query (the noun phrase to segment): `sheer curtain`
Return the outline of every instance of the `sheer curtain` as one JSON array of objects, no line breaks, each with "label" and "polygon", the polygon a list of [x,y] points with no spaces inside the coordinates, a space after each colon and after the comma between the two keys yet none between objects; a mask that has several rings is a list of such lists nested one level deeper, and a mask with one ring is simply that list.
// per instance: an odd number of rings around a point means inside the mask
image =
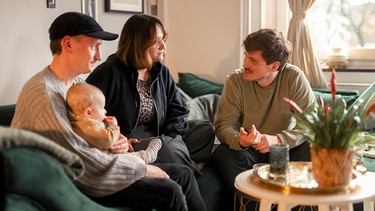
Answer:
[{"label": "sheer curtain", "polygon": [[308,26],[305,22],[306,11],[311,7],[315,0],[288,0],[290,8],[292,12],[292,16],[289,27],[288,32],[287,38],[293,45],[293,52],[289,62],[301,68],[304,72],[312,88],[327,88],[327,82],[320,66],[311,41],[310,34]]}]

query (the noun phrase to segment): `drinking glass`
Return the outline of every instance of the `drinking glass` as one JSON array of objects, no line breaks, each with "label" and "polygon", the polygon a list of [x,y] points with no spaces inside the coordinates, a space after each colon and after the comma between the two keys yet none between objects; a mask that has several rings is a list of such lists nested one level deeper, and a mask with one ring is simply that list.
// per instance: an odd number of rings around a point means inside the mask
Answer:
[{"label": "drinking glass", "polygon": [[269,160],[270,164],[269,175],[269,179],[284,183],[287,182],[288,178],[289,162],[289,145],[287,144],[275,144],[270,146],[270,158]]}]

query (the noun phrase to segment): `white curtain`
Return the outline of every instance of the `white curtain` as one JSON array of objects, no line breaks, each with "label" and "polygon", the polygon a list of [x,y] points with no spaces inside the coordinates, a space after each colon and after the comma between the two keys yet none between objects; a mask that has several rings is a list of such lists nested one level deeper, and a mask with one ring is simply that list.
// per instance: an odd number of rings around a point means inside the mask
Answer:
[{"label": "white curtain", "polygon": [[287,38],[293,45],[293,52],[289,62],[301,68],[304,72],[312,88],[327,88],[327,82],[325,78],[322,70],[320,66],[311,41],[310,34],[308,26],[305,22],[306,11],[311,7],[315,0],[288,0],[290,8],[292,12],[292,16],[289,27],[288,32]]}]

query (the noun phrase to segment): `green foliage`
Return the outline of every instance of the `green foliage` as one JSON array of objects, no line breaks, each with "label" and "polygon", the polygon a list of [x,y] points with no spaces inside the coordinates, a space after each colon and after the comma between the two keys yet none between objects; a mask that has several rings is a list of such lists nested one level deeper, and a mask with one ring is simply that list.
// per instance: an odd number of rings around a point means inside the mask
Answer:
[{"label": "green foliage", "polygon": [[[375,109],[375,103],[372,102],[368,105],[361,107],[364,101],[364,100],[360,98],[348,109],[347,109],[345,100],[340,95],[336,95],[336,84],[335,71],[332,67],[331,86],[332,105],[325,103],[320,96],[318,102],[310,106],[304,111],[294,102],[292,100],[285,98],[285,100],[293,110],[292,116],[296,118],[297,124],[304,132],[304,134],[307,138],[309,143],[315,148],[338,149],[352,149],[356,146],[364,142],[364,141],[357,137],[364,127],[364,123],[368,118],[373,117],[372,113]],[[365,91],[366,95],[372,91],[372,88]]]},{"label": "green foliage", "polygon": [[359,104],[354,105],[347,110],[345,101],[339,96],[336,100],[338,100],[336,104],[332,106],[325,104],[320,101],[320,103],[315,103],[300,114],[292,113],[292,115],[296,118],[298,127],[304,130],[305,135],[312,146],[316,148],[339,149],[351,149],[362,141],[357,138],[363,127],[363,121],[364,115],[361,115],[359,111]]}]

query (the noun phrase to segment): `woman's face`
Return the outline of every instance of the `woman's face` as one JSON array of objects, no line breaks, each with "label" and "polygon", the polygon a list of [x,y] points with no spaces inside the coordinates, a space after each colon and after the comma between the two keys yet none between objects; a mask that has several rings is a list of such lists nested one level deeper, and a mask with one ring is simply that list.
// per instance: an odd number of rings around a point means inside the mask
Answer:
[{"label": "woman's face", "polygon": [[156,36],[157,38],[155,44],[150,47],[149,48],[148,50],[151,58],[153,62],[159,62],[163,60],[166,47],[165,38],[163,41],[164,35],[164,34],[160,26],[158,24],[156,27]]}]

